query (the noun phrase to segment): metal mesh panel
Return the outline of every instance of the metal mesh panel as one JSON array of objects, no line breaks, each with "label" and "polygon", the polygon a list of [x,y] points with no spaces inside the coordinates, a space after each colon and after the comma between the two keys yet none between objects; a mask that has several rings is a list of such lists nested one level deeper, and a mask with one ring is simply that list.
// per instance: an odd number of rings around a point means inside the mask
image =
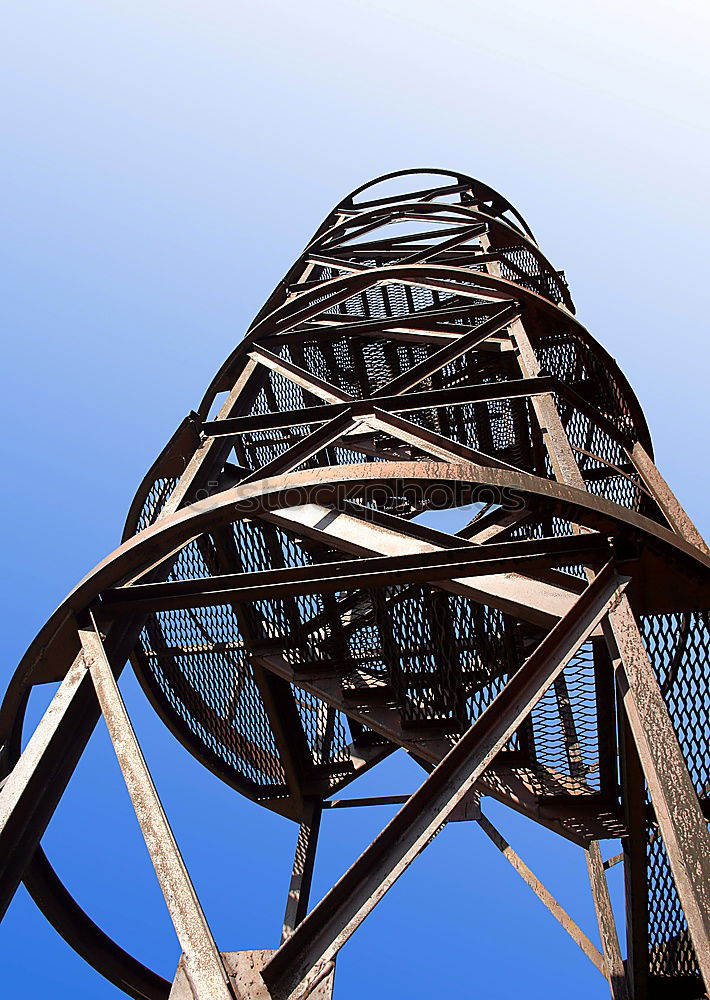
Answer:
[{"label": "metal mesh panel", "polygon": [[465,729],[500,690],[507,678],[519,665],[516,650],[501,613],[463,597],[425,587],[412,586],[399,590],[385,589],[373,593],[372,600],[381,643],[381,660],[373,658],[372,665],[376,670],[383,663],[403,721],[410,724],[429,722],[448,723],[455,730]]},{"label": "metal mesh panel", "polygon": [[365,388],[358,376],[358,371],[362,369],[362,364],[358,365],[357,355],[362,353],[360,347],[353,338],[344,337],[340,339],[325,339],[321,342],[306,342],[297,348],[288,346],[282,349],[283,356],[324,381],[335,384],[341,389],[356,398],[363,398]]},{"label": "metal mesh panel", "polygon": [[410,723],[427,720],[450,721],[460,729],[464,706],[464,697],[455,645],[451,640],[451,625],[446,594],[419,587],[409,587],[394,595],[390,590],[374,592],[375,611],[381,638],[384,659],[388,667],[389,680],[395,694],[403,722]]},{"label": "metal mesh panel", "polygon": [[292,381],[279,373],[274,371],[269,371],[266,382],[257,395],[250,409],[251,414],[265,414],[302,408],[306,405],[303,389]]},{"label": "metal mesh panel", "polygon": [[567,333],[546,333],[541,336],[532,336],[531,340],[541,367],[557,377],[576,391],[586,400],[597,407],[606,417],[612,421],[621,433],[635,438],[637,433],[629,407],[619,386],[608,370],[582,341]]},{"label": "metal mesh panel", "polygon": [[638,474],[631,464],[622,446],[597,424],[565,400],[556,395],[555,397],[565,431],[575,453],[575,457],[587,489],[591,492],[623,507],[638,511],[665,523],[662,513],[655,502],[644,489]]},{"label": "metal mesh panel", "polygon": [[178,480],[173,477],[158,478],[150,488],[146,497],[135,528],[136,533],[154,523],[168,500]]},{"label": "metal mesh panel", "polygon": [[[240,607],[248,631],[245,635],[233,607],[223,606],[164,612],[152,616],[142,633],[140,644],[144,665],[158,689],[190,733],[229,770],[257,786],[257,796],[285,795],[285,777],[273,733],[246,649],[254,641],[282,640],[284,657],[299,666],[324,660],[333,654],[332,624],[326,619],[323,627],[309,634],[303,626],[324,612],[324,598],[309,595],[280,600],[258,601]],[[320,700],[293,687],[297,708],[314,765],[328,766],[334,775],[349,758],[344,716],[327,708]],[[312,560],[307,552],[282,530],[273,526],[239,521],[232,528],[241,566],[246,571],[278,566],[308,565]],[[210,539],[192,541],[179,554],[168,579],[185,580],[211,576],[209,564],[215,553]]]},{"label": "metal mesh panel", "polygon": [[314,763],[318,765],[330,765],[349,761],[348,743],[344,716],[310,693],[292,685],[293,696],[302,722],[305,735]]},{"label": "metal mesh panel", "polygon": [[645,616],[641,618],[641,630],[689,770],[697,792],[701,798],[707,798],[710,793],[710,733],[708,729],[708,718],[710,714],[710,613],[706,611],[694,611],[685,613]]},{"label": "metal mesh panel", "polygon": [[500,271],[502,276],[551,300],[558,303],[563,300],[560,289],[563,282],[558,273],[546,268],[541,269],[541,264],[528,247],[523,245],[514,247],[507,247],[497,251],[500,255]]},{"label": "metal mesh panel", "polygon": [[468,723],[473,722],[493,700],[502,689],[509,678],[519,668],[523,657],[515,636],[515,621],[497,610],[457,595],[448,595],[453,635],[459,657],[466,695],[466,712]]},{"label": "metal mesh panel", "polygon": [[588,640],[573,657],[556,682],[549,688],[532,712],[532,737],[540,789],[552,793],[578,790],[583,785],[595,790],[599,790],[599,741],[597,725],[597,708],[593,645]]},{"label": "metal mesh panel", "polygon": [[[327,644],[303,631],[302,624],[322,614],[324,601],[318,594],[295,597],[255,601],[251,606],[250,619],[255,638],[263,640],[281,640],[282,654],[287,661],[297,665],[325,659],[328,655]],[[257,522],[236,521],[233,528],[236,547],[243,571],[256,571],[266,568],[278,568],[310,565],[312,561],[307,551],[295,542],[291,536],[278,527]]]},{"label": "metal mesh panel", "polygon": [[649,825],[647,842],[649,931],[649,963],[651,973],[662,978],[671,978],[697,975],[699,970],[684,914],[680,903],[663,841],[655,825]]},{"label": "metal mesh panel", "polygon": [[[710,708],[710,616],[707,611],[643,616],[640,623],[646,646],[665,700],[694,785],[701,800],[706,800],[710,791],[710,735],[707,722]],[[648,840],[649,932],[652,971],[661,976],[687,975],[697,973],[697,964],[663,842],[655,827],[650,827]]]},{"label": "metal mesh panel", "polygon": [[194,736],[235,772],[262,786],[282,786],[285,780],[276,745],[250,665],[244,654],[243,643],[230,607],[220,606],[215,608],[161,612],[152,619],[141,634],[141,646],[150,671],[163,694]]}]

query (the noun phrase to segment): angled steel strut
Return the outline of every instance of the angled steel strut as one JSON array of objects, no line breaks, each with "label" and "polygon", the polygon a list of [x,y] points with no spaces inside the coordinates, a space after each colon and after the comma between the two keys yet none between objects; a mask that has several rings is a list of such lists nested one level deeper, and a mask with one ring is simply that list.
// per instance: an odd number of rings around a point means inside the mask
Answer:
[{"label": "angled steel strut", "polygon": [[[710,746],[710,553],[655,465],[643,412],[617,364],[577,321],[564,275],[550,266],[521,215],[490,187],[454,171],[419,170],[383,176],[350,194],[327,217],[217,374],[199,407],[183,420],[135,494],[121,545],[78,584],[31,644],[11,681],[0,712],[0,914],[22,881],[53,925],[85,959],[130,996],[147,1000],[320,1000],[331,997],[337,952],[407,867],[449,821],[470,821],[483,830],[599,970],[615,1000],[703,996],[710,985]],[[129,719],[117,682],[128,659],[159,717],[193,755],[234,789],[298,824],[296,853],[279,948],[269,951],[221,952],[213,939]],[[40,840],[95,726],[104,717],[180,944],[181,960],[172,984],[145,967],[108,937],[74,901],[43,852]],[[575,844],[584,852],[597,917],[599,946],[568,915],[481,810],[489,795]],[[318,834],[329,808],[372,807],[386,802],[402,808],[320,903],[308,909]],[[422,785],[410,798],[338,799],[339,792],[400,747],[426,772]],[[25,706],[34,686],[57,685],[45,715],[21,752]],[[624,868],[625,927],[616,927],[605,872],[619,862]]]}]

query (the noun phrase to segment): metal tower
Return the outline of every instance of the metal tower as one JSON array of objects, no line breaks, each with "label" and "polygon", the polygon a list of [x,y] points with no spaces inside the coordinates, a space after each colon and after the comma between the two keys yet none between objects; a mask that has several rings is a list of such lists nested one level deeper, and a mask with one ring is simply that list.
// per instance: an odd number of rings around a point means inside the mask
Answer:
[{"label": "metal tower", "polygon": [[[649,433],[638,402],[615,362],[577,320],[564,277],[547,262],[520,214],[495,191],[463,174],[428,169],[388,175],[353,192],[332,211],[217,374],[198,409],[182,422],[138,489],[120,546],[80,582],[35,638],[12,679],[1,709],[0,914],[22,880],[50,921],[80,954],[129,995],[154,1000],[280,1000],[330,997],[337,951],[415,857],[451,818],[477,823],[607,979],[614,998],[701,997],[710,983],[708,707],[710,703],[710,558],[708,549],[653,463]],[[213,940],[133,732],[117,683],[128,658],[161,719],[196,758],[236,790],[300,824],[281,946],[275,951],[220,952]],[[41,837],[101,714],[108,728],[179,939],[182,955],[173,985],[147,969],[106,936],[70,897],[41,850]],[[320,820],[335,794],[401,746],[423,767],[423,784],[327,895],[308,912],[308,893]],[[600,929],[601,952],[561,908],[485,816],[480,804],[489,795],[583,848]],[[25,703],[33,685],[58,684],[51,706],[20,754]],[[625,868],[626,926],[616,927],[604,871],[619,862]],[[620,841],[621,853],[603,860],[604,841]]]}]

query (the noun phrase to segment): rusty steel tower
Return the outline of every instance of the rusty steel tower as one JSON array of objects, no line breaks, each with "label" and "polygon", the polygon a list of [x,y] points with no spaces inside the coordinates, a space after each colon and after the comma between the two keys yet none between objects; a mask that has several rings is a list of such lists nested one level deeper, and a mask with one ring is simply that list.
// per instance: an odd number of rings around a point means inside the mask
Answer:
[{"label": "rusty steel tower", "polygon": [[[182,422],[142,483],[131,507],[121,545],[80,582],[35,638],[11,681],[0,714],[3,783],[0,793],[0,899],[4,913],[21,879],[53,925],[85,959],[130,996],[158,1000],[324,1000],[331,995],[336,954],[391,885],[450,819],[467,820],[484,830],[606,978],[615,1000],[703,996],[710,983],[709,837],[710,569],[709,550],[657,469],[642,409],[616,363],[577,320],[565,278],[549,264],[520,214],[494,190],[462,174],[428,169],[388,175],[358,189],[330,213],[216,376],[198,409]],[[117,682],[128,659],[153,707],[178,740],[212,772],[243,794],[300,825],[281,943],[274,951],[221,952],[213,939],[136,740]],[[93,729],[104,715],[183,953],[173,984],[149,970],[110,939],[71,898],[39,843]],[[308,898],[321,815],[336,794],[400,747],[422,766],[422,785],[322,900],[309,909]],[[601,951],[569,917],[485,816],[485,798],[490,795],[583,849],[599,925]],[[51,705],[21,754],[24,707],[33,685],[57,685]],[[605,870],[619,863],[624,868],[625,927],[614,922]]]}]

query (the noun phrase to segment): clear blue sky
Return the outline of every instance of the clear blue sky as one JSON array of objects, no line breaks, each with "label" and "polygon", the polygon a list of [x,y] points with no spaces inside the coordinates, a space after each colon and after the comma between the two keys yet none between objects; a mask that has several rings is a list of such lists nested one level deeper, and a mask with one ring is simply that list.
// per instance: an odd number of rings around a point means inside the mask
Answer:
[{"label": "clear blue sky", "polygon": [[[697,3],[618,2],[396,0],[247,4],[222,0],[25,0],[3,6],[0,68],[2,103],[0,294],[5,364],[2,687],[39,626],[77,580],[117,543],[134,488],[178,422],[199,400],[210,378],[327,210],[348,190],[379,173],[411,166],[439,166],[468,172],[500,190],[522,210],[551,261],[566,270],[581,320],[618,359],[646,409],[660,467],[701,529],[709,529],[704,448],[708,413],[707,317],[708,149],[707,10]],[[493,1000],[573,994],[580,1000],[607,997],[606,984],[475,827],[462,823],[446,829],[368,920],[338,959],[337,1000],[373,995],[420,1000],[436,995]],[[221,949],[273,948],[277,944],[296,828],[237,796],[200,768],[157,723],[130,675],[122,683],[151,767]],[[128,949],[171,979],[179,952],[105,732],[99,727],[44,841],[49,856],[82,905]],[[31,1000],[53,997],[102,1000],[119,996],[59,939],[21,889],[0,929],[3,995]],[[499,807],[490,814],[593,938],[595,930],[581,852]],[[313,890],[320,895],[387,818],[384,810],[326,814]],[[408,791],[420,777],[399,757],[363,783],[363,790]]]}]

